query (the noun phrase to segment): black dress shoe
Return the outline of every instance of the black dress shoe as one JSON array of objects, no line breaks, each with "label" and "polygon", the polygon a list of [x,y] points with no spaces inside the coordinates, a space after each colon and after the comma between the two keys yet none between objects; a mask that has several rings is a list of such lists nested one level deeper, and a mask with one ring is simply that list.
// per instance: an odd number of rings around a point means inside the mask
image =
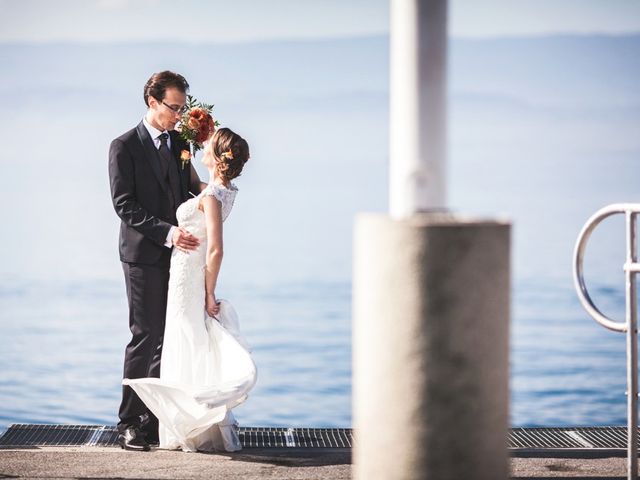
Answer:
[{"label": "black dress shoe", "polygon": [[151,445],[158,445],[159,443],[158,420],[152,421],[148,413],[146,413],[140,416],[140,425],[139,429],[144,436],[147,442]]},{"label": "black dress shoe", "polygon": [[144,434],[135,426],[131,426],[126,429],[118,435],[118,442],[121,447],[126,450],[143,451],[149,451],[150,447],[148,443],[145,438]]},{"label": "black dress shoe", "polygon": [[145,440],[150,444],[148,445],[152,445],[156,446],[159,445],[159,437],[158,432],[152,432],[142,431],[142,432],[145,436]]}]

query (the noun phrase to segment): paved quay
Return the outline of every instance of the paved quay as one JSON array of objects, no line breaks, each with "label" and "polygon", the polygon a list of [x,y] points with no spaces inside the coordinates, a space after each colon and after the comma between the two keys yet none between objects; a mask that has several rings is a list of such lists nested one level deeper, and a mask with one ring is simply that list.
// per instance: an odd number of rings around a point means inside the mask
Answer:
[{"label": "paved quay", "polygon": [[[126,452],[116,447],[32,447],[0,449],[0,478],[58,478],[125,479],[239,479],[246,480],[270,478],[277,479],[351,479],[351,450],[343,448],[248,448],[236,453],[190,453],[153,449],[149,452]],[[569,457],[511,458],[511,478],[524,479],[558,478],[609,479],[626,479],[626,458],[620,454],[595,459],[593,454]]]},{"label": "paved quay", "polygon": [[161,450],[153,448],[148,452],[125,451],[118,447],[80,447],[41,447],[0,449],[0,478],[49,478],[134,479],[209,479],[246,480],[270,478],[277,479],[349,479],[351,475],[351,449],[261,448],[247,448],[237,453],[199,453]]},{"label": "paved quay", "polygon": [[511,458],[511,478],[532,480],[546,478],[575,479],[587,479],[591,480],[602,479],[610,479],[623,480],[627,479],[626,458],[622,457],[606,457],[602,458]]}]

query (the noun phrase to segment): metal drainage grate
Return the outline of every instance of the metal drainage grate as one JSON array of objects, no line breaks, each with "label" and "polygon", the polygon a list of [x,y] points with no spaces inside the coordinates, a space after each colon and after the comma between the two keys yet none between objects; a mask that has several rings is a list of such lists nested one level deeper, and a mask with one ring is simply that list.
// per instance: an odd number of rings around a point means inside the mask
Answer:
[{"label": "metal drainage grate", "polygon": [[82,445],[93,446],[108,446],[117,445],[117,439],[118,433],[116,428],[111,426],[89,425],[60,425],[38,424],[12,424],[0,438],[0,446],[78,446]]},{"label": "metal drainage grate", "polygon": [[[117,429],[113,426],[88,425],[12,424],[0,438],[0,447],[51,446],[117,446]],[[239,427],[239,436],[243,447],[292,447],[315,448],[350,448],[352,444],[352,430],[343,428],[286,428],[264,427]]]},{"label": "metal drainage grate", "polygon": [[[565,427],[561,428],[511,428],[509,434],[509,448],[514,451],[527,450],[626,449],[626,427]],[[12,424],[0,438],[0,447],[53,446],[117,446],[118,431],[115,426],[89,425]],[[269,427],[239,427],[239,436],[243,447],[252,448],[285,447],[318,448],[351,448],[353,441],[352,429],[344,428],[291,428]]]},{"label": "metal drainage grate", "polygon": [[239,436],[244,447],[296,447],[319,448],[351,448],[352,444],[352,429],[338,428],[279,428],[257,427],[240,427],[239,432]]},{"label": "metal drainage grate", "polygon": [[562,428],[514,428],[509,431],[509,448],[514,449],[627,449],[627,427],[564,427]]}]

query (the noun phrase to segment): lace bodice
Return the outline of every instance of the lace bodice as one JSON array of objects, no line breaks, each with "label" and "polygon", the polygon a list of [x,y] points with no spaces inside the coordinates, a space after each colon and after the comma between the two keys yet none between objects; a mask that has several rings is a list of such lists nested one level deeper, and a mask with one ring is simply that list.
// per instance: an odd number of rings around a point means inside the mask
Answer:
[{"label": "lace bodice", "polygon": [[199,202],[202,197],[206,195],[213,196],[221,202],[222,220],[225,221],[231,211],[238,189],[232,182],[229,188],[219,185],[210,182],[209,185],[198,195],[182,203],[177,209],[176,214],[179,226],[184,228],[200,239],[200,244],[197,249],[187,254],[174,247],[172,254],[172,275],[174,270],[174,264],[187,264],[204,268],[207,243],[205,215],[203,211],[198,208]]},{"label": "lace bodice", "polygon": [[231,210],[238,190],[232,182],[228,188],[222,185],[211,183],[203,190],[200,195],[211,195],[218,199],[222,205],[222,220],[224,221],[228,216]]},{"label": "lace bodice", "polygon": [[213,196],[221,202],[222,216],[223,221],[227,218],[232,208],[238,189],[233,183],[229,188],[209,182],[207,187],[197,196],[186,201],[178,207],[176,214],[178,220],[179,226],[185,228],[200,239],[201,243],[206,241],[206,225],[203,211],[198,208],[199,202],[202,197],[206,195]]}]

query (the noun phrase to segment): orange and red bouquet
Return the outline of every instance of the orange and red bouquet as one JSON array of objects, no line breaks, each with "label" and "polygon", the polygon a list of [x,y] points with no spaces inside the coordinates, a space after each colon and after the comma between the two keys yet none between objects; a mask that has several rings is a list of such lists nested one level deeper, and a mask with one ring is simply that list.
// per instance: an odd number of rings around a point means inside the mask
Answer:
[{"label": "orange and red bouquet", "polygon": [[187,97],[186,109],[181,118],[178,129],[182,138],[189,143],[191,152],[185,150],[181,154],[182,167],[189,162],[193,155],[199,150],[203,148],[203,144],[215,130],[219,123],[212,117],[211,113],[214,105],[198,102],[193,96],[189,95]]}]

